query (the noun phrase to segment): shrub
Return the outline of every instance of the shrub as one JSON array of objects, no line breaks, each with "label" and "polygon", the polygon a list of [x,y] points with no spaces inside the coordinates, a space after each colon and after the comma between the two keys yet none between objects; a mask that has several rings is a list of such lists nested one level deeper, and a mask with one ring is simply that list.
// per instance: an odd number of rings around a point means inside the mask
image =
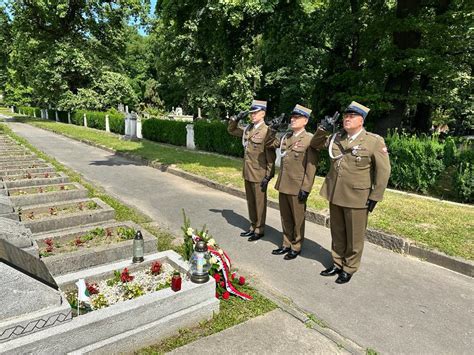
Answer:
[{"label": "shrub", "polygon": [[325,176],[328,174],[330,167],[330,158],[327,149],[322,149],[319,155],[319,159],[317,167],[317,175],[321,176]]},{"label": "shrub", "polygon": [[82,126],[84,125],[83,115],[85,111],[75,111],[71,113],[71,123],[75,125]]},{"label": "shrub", "polygon": [[444,150],[444,156],[443,158],[444,164],[447,168],[448,167],[455,164],[457,160],[457,157],[458,153],[455,141],[452,137],[448,137],[445,142],[444,145],[443,152]]},{"label": "shrub", "polygon": [[445,167],[443,161],[443,145],[435,138],[429,138],[425,136],[420,137],[401,135],[395,132],[386,139],[390,154],[392,169],[390,180],[391,186],[404,190],[409,190],[417,192],[427,193],[428,189],[435,183],[438,177]]},{"label": "shrub", "polygon": [[186,146],[186,126],[188,123],[186,122],[167,120],[152,118],[153,119],[144,120],[142,126],[142,133],[144,138],[154,141],[158,142],[162,142],[182,146]]},{"label": "shrub", "polygon": [[25,114],[29,116],[34,117],[36,112],[36,117],[41,117],[41,112],[40,108],[36,107],[31,107],[22,106],[18,107],[15,107],[15,112],[19,113],[18,112],[20,111]]},{"label": "shrub", "polygon": [[58,118],[60,122],[64,123],[68,123],[68,112],[66,111],[58,111]]},{"label": "shrub", "polygon": [[125,118],[122,114],[116,113],[109,113],[109,121],[110,131],[114,133],[124,135],[125,133]]},{"label": "shrub", "polygon": [[104,112],[92,111],[87,111],[86,113],[85,111],[87,118],[87,123],[88,127],[97,129],[102,130],[106,130],[105,117],[106,114]]},{"label": "shrub", "polygon": [[232,136],[227,132],[227,125],[220,121],[213,121],[209,122],[201,120],[194,123],[194,133],[195,143],[198,148],[202,150],[240,157],[243,157],[244,150],[240,138]]},{"label": "shrub", "polygon": [[[79,110],[71,113],[71,121],[73,124],[83,126],[84,124],[84,114],[86,114],[88,127],[97,129],[101,130],[105,130],[106,126],[105,121],[105,117],[108,113],[109,118],[110,131],[119,134],[124,134],[125,130],[125,120],[123,115],[119,113],[112,113],[96,111],[91,111]],[[67,123],[67,117],[66,120]]]},{"label": "shrub", "polygon": [[474,159],[474,153],[472,149],[468,149],[461,152],[458,159],[459,162],[454,176],[454,189],[458,198],[464,202],[470,203],[474,202],[474,177],[473,173]]}]

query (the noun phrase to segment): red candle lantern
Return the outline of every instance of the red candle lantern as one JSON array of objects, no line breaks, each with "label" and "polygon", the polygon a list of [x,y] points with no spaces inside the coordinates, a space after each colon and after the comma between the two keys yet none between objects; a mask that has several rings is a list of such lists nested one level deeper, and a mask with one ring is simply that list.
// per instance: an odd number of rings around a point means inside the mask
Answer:
[{"label": "red candle lantern", "polygon": [[172,290],[176,292],[180,290],[181,290],[182,279],[180,273],[176,271],[173,274],[171,282],[171,286]]}]

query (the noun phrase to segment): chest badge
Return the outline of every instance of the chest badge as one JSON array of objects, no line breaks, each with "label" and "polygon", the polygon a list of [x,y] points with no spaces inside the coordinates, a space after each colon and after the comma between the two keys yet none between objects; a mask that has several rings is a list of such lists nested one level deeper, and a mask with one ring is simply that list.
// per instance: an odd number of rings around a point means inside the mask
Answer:
[{"label": "chest badge", "polygon": [[[359,153],[357,152],[362,148],[358,145],[357,145],[353,147],[352,150],[351,154],[354,156],[355,156]],[[359,156],[358,158],[360,158]]]}]

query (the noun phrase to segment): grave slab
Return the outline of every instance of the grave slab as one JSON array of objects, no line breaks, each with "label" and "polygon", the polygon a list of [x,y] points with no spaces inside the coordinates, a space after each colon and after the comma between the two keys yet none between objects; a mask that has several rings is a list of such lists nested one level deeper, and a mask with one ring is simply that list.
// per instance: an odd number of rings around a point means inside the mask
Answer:
[{"label": "grave slab", "polygon": [[[115,210],[99,199],[94,198],[92,199],[83,199],[51,204],[45,204],[28,206],[22,210],[22,218],[26,227],[30,228],[33,233],[40,233],[50,231],[54,231],[67,228],[94,223],[109,221],[115,219]],[[91,201],[96,203],[98,207],[96,210],[81,211],[60,216],[54,216],[49,218],[45,218],[37,220],[28,220],[26,216],[31,212],[47,211],[53,207],[60,208],[58,207],[82,203],[86,204]]]},{"label": "grave slab", "polygon": [[46,166],[48,167],[37,168],[27,169],[9,169],[1,170],[0,172],[0,176],[19,175],[28,174],[28,173],[32,174],[39,173],[52,173],[56,171],[54,167],[50,166]]},{"label": "grave slab", "polygon": [[[144,345],[156,342],[184,327],[189,326],[210,318],[219,310],[219,302],[215,297],[215,282],[211,280],[204,284],[196,284],[183,280],[181,291],[175,292],[168,288],[130,300],[124,301],[113,305],[75,318],[70,322],[59,327],[55,327],[30,336],[13,340],[7,343],[0,344],[0,352],[7,352],[11,354],[38,353],[67,353],[75,351],[81,353],[93,352],[110,353],[115,347],[115,351],[132,351]],[[131,261],[127,260],[58,277],[57,281],[62,289],[67,284],[72,284],[79,278],[89,279],[104,273],[110,273],[114,270],[132,267]],[[163,260],[172,264],[182,270],[187,270],[187,265],[177,253],[170,251],[148,255],[144,261]],[[141,336],[143,330],[143,342],[136,342]],[[119,344],[120,350],[115,344]]]},{"label": "grave slab", "polygon": [[34,333],[71,320],[72,316],[71,310],[65,296],[58,288],[56,283],[42,261],[32,256],[11,244],[0,240],[0,282],[2,286],[0,290],[1,307],[0,312],[0,350],[3,343],[8,342],[20,337]]},{"label": "grave slab", "polygon": [[13,180],[6,180],[2,183],[8,188],[15,188],[31,186],[51,185],[56,184],[63,184],[69,182],[69,177],[63,173],[54,173],[54,177],[42,177],[40,178],[36,177],[31,179],[23,178],[23,175],[19,175],[17,179]]},{"label": "grave slab", "polygon": [[[62,191],[37,193],[24,195],[12,196],[12,193],[26,188],[19,188],[9,189],[10,198],[12,202],[15,207],[21,207],[33,205],[43,204],[47,204],[64,201],[75,200],[88,197],[88,191],[81,185],[77,183],[72,183],[65,186],[72,186],[76,189]],[[41,188],[46,189],[52,186],[50,185],[46,186],[34,186],[35,190]]]},{"label": "grave slab", "polygon": [[0,196],[0,216],[4,214],[9,214],[13,212],[14,211],[12,203],[9,197],[7,196],[2,196],[4,195]]},{"label": "grave slab", "polygon": [[5,240],[15,246],[19,248],[28,248],[33,246],[33,240],[31,230],[25,227],[23,223],[9,219],[0,217],[0,239]]},{"label": "grave slab", "polygon": [[[49,256],[42,259],[47,266],[49,270],[54,276],[61,275],[96,266],[110,263],[133,257],[133,240],[124,240],[124,241],[87,248],[79,249],[76,251]],[[77,235],[82,234],[99,227],[104,228],[127,227],[132,228],[136,231],[141,230],[144,240],[144,253],[149,254],[156,253],[157,249],[157,238],[152,235],[132,221],[123,222],[103,223],[80,227],[52,233],[45,233],[34,235],[35,240],[40,242],[46,238],[51,238],[55,241],[63,241],[73,240]]]}]

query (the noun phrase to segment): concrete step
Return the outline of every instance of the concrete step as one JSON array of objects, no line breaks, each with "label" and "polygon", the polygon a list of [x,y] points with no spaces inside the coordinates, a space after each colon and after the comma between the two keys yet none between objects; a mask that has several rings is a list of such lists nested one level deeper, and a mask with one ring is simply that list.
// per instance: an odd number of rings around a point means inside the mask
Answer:
[{"label": "concrete step", "polygon": [[[14,188],[8,189],[11,201],[17,207],[22,207],[34,205],[71,201],[88,197],[88,191],[81,185],[77,183],[66,183],[68,184],[49,185],[45,185],[29,187]],[[48,190],[46,189],[57,186],[55,187],[59,188],[62,186],[70,188],[72,190],[63,190],[51,192],[39,192],[38,189]],[[25,191],[29,192],[33,191],[36,192],[23,195],[14,195],[12,194],[20,192]]]},{"label": "concrete step", "polygon": [[1,170],[0,172],[0,176],[21,175],[30,173],[31,174],[40,173],[55,172],[56,170],[53,166],[47,165],[49,166],[39,168],[23,169],[9,169]]},{"label": "concrete step", "polygon": [[[92,199],[81,199],[64,202],[52,203],[28,206],[22,209],[21,219],[26,227],[30,228],[33,233],[37,233],[51,231],[56,231],[61,229],[99,222],[108,221],[115,219],[115,210],[99,199],[94,198]],[[83,211],[79,210],[62,215],[60,214],[56,215],[44,216],[39,219],[35,220],[35,214],[41,214],[48,213],[52,208],[59,209],[75,209],[80,204],[85,206]],[[95,202],[97,209],[90,210],[86,207],[89,202]],[[27,217],[33,213],[33,219]]]},{"label": "concrete step", "polygon": [[[5,177],[3,181],[5,186],[9,189],[14,188],[32,186],[50,185],[59,184],[65,184],[69,182],[69,177],[61,172],[52,172],[54,173],[37,174],[32,174],[32,179],[25,178],[25,175],[16,175]],[[52,177],[44,177],[47,174]],[[14,180],[10,180],[13,178]]]},{"label": "concrete step", "polygon": [[[55,276],[114,262],[118,260],[131,259],[133,255],[133,239],[90,247],[83,247],[71,252],[48,256],[42,258],[51,273]],[[136,224],[130,221],[121,222],[113,221],[102,222],[53,232],[42,233],[33,235],[34,240],[37,241],[40,251],[44,249],[46,245],[43,240],[50,237],[54,241],[63,244],[73,241],[76,237],[85,235],[90,231],[99,228],[105,229],[110,228],[114,229],[118,227],[123,227],[132,228],[136,231],[141,230],[144,240],[144,254],[156,253],[157,249],[157,238],[146,231]]]}]

